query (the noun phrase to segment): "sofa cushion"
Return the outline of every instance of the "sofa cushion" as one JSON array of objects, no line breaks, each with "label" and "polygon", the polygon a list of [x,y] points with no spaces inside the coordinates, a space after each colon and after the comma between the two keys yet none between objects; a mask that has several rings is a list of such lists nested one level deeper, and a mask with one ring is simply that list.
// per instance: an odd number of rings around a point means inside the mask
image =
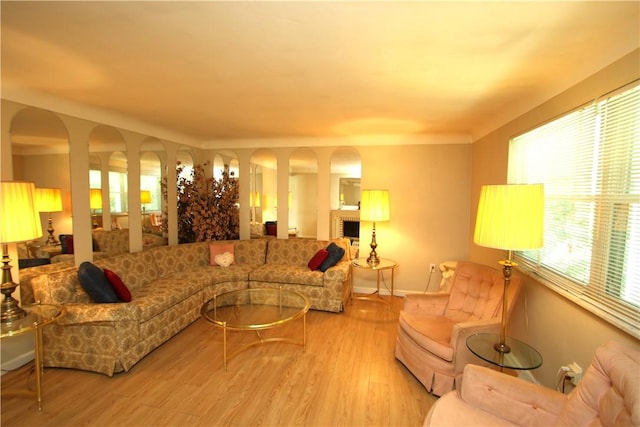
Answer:
[{"label": "sofa cushion", "polygon": [[158,278],[158,273],[155,261],[151,252],[147,250],[138,252],[116,255],[96,261],[96,265],[103,269],[106,268],[114,272],[118,275],[131,291],[139,287],[152,282]]},{"label": "sofa cushion", "polygon": [[[455,322],[443,316],[416,314],[409,313],[404,310],[400,312],[399,323],[402,330],[423,349],[447,361],[453,361],[453,348],[451,345],[451,337],[453,326]],[[429,336],[425,335],[420,331],[428,331]]]},{"label": "sofa cushion", "polygon": [[309,261],[308,265],[309,269],[313,271],[318,269],[321,265],[326,259],[329,253],[324,249],[320,249],[319,251],[314,254],[314,255]]},{"label": "sofa cushion", "polygon": [[80,266],[78,270],[78,279],[81,285],[94,302],[101,303],[111,303],[120,302],[110,283],[105,276],[104,272],[94,264],[85,261]]},{"label": "sofa cushion", "polygon": [[265,263],[267,248],[267,239],[255,239],[251,240],[240,240],[234,241],[234,259],[236,264],[244,264],[261,265]]},{"label": "sofa cushion", "polygon": [[176,277],[169,277],[167,278],[160,278],[148,285],[132,290],[132,300],[131,304],[136,306],[140,311],[140,320],[145,321],[168,310],[175,305],[201,291],[201,285],[195,281],[183,279]]},{"label": "sofa cushion", "polygon": [[304,267],[308,269],[307,265],[312,256],[320,249],[325,248],[329,242],[307,239],[299,239],[268,239],[268,246],[266,260],[266,264],[289,265],[294,265]]},{"label": "sofa cushion", "polygon": [[111,285],[114,291],[120,300],[124,302],[131,302],[131,294],[129,290],[117,274],[112,271],[108,269],[104,269],[105,276]]},{"label": "sofa cushion", "polygon": [[319,271],[309,271],[308,266],[286,265],[278,265],[266,264],[251,271],[249,277],[251,282],[263,282],[283,284],[287,284],[306,285],[323,287],[323,274]]},{"label": "sofa cushion", "polygon": [[494,318],[498,317],[501,309],[504,286],[504,278],[501,270],[495,269],[489,269],[482,265],[469,262],[460,262],[457,266],[452,283],[456,284],[451,291],[449,300],[444,316],[456,322],[462,322]]},{"label": "sofa cushion", "polygon": [[124,253],[129,253],[129,229],[113,230],[101,230],[93,230],[92,234],[95,244],[99,249],[100,251],[113,254]]},{"label": "sofa cushion", "polygon": [[[234,260],[234,243],[211,243],[209,247],[210,253],[210,265],[229,266]],[[229,254],[230,256],[226,255],[224,254]]]},{"label": "sofa cushion", "polygon": [[245,289],[249,278],[249,272],[255,267],[248,265],[233,264],[226,268],[222,268],[211,266],[198,267],[188,272],[183,272],[170,277],[175,277],[180,280],[185,280],[196,283],[203,289],[220,283],[229,282],[238,282],[245,283]]},{"label": "sofa cushion", "polygon": [[210,254],[208,242],[199,242],[197,243],[191,243],[158,247],[152,248],[142,252],[149,252],[152,256],[157,267],[159,277],[167,277],[177,273],[189,271],[195,268],[210,265]]},{"label": "sofa cushion", "polygon": [[74,248],[73,235],[68,235],[62,234],[59,236],[59,240],[61,245],[61,253],[64,254],[74,254]]},{"label": "sofa cushion", "polygon": [[324,261],[321,264],[318,269],[323,272],[324,272],[331,267],[335,265],[342,259],[345,254],[345,250],[337,245],[333,242],[328,245],[326,249],[328,253],[328,255]]},{"label": "sofa cushion", "polygon": [[223,254],[219,254],[214,257],[214,260],[217,265],[223,267],[227,267],[231,265],[234,261],[234,257],[232,253],[228,252],[224,252]]}]

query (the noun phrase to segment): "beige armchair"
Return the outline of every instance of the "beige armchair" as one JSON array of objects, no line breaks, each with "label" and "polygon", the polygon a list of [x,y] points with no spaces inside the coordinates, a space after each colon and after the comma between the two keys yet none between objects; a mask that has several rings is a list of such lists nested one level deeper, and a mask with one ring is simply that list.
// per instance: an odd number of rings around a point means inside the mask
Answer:
[{"label": "beige armchair", "polygon": [[[468,363],[482,363],[466,347],[467,336],[481,332],[499,333],[501,322],[504,281],[502,271],[484,265],[468,262],[459,262],[453,278],[450,293],[446,294],[411,294],[406,296],[404,307],[399,316],[399,327],[395,351],[395,357],[403,363],[425,387],[430,392],[438,396],[453,389],[456,381]],[[509,287],[509,301],[508,314],[510,314],[520,289],[520,279],[514,276]]]},{"label": "beige armchair", "polygon": [[460,389],[444,394],[433,406],[424,421],[424,426],[640,426],[640,352],[637,347],[632,349],[612,341],[597,349],[591,364],[577,387],[568,395],[484,367],[469,365],[465,368]]}]

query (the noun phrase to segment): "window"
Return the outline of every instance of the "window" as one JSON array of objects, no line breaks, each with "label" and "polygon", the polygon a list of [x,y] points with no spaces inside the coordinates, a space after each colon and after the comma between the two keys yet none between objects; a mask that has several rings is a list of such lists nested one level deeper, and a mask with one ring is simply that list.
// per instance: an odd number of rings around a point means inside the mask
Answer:
[{"label": "window", "polygon": [[110,209],[112,213],[124,213],[128,212],[128,204],[127,181],[127,174],[119,172],[109,171],[109,183]]},{"label": "window", "polygon": [[151,175],[141,175],[140,180],[140,185],[142,190],[147,190],[151,192],[151,202],[144,205],[147,212],[148,211],[161,211],[161,184],[160,186],[161,179],[159,176]]},{"label": "window", "polygon": [[508,178],[510,183],[543,183],[545,187],[545,244],[542,250],[522,252],[517,255],[523,266],[538,275],[543,282],[582,306],[639,338],[640,310],[640,86],[636,83],[630,88],[626,88],[517,137],[510,141]]}]

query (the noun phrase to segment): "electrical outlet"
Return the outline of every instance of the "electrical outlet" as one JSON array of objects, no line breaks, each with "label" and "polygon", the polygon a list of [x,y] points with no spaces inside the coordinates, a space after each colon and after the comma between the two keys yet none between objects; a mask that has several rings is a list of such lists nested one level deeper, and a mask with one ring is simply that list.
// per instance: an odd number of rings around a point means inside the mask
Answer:
[{"label": "electrical outlet", "polygon": [[432,273],[436,271],[436,264],[432,264],[434,263],[430,264],[430,272]]},{"label": "electrical outlet", "polygon": [[568,374],[571,378],[571,382],[575,385],[577,385],[580,381],[582,377],[582,368],[575,362],[573,362],[567,366],[569,369]]}]

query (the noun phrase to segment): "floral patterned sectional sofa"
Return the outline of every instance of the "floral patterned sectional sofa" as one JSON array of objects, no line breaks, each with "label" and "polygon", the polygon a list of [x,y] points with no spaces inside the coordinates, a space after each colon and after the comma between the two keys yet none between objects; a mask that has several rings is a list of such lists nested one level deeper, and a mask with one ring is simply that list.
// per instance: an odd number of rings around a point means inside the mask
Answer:
[{"label": "floral patterned sectional sofa", "polygon": [[[92,230],[92,236],[94,249],[93,260],[109,257],[118,254],[129,253],[129,229],[105,230],[102,229]],[[147,233],[142,233],[142,239],[143,249],[148,249],[152,247],[167,245],[167,239],[158,235]],[[52,263],[74,262],[74,254],[63,252],[63,254],[54,256],[51,260]],[[65,246],[62,241],[63,235],[61,235],[61,241],[64,250]],[[65,237],[73,237],[69,235]]]},{"label": "floral patterned sectional sofa", "polygon": [[[33,277],[23,283],[23,302],[28,303],[28,298],[44,303],[64,304],[68,312],[55,323],[44,329],[45,351],[44,366],[74,368],[99,372],[110,376],[118,372],[127,371],[146,355],[200,317],[201,305],[216,294],[244,288],[284,287],[304,294],[310,299],[312,309],[341,312],[350,295],[350,251],[348,238],[332,241],[345,250],[344,256],[332,267],[323,272],[309,269],[308,263],[319,250],[329,246],[329,241],[301,239],[253,239],[222,242],[206,242],[157,247],[142,251],[96,260],[95,266],[113,271],[122,280],[132,295],[131,302],[109,303],[94,303],[79,283],[77,267],[73,266]],[[213,254],[221,251],[222,245],[234,251],[234,263],[226,267],[215,265]]]}]

